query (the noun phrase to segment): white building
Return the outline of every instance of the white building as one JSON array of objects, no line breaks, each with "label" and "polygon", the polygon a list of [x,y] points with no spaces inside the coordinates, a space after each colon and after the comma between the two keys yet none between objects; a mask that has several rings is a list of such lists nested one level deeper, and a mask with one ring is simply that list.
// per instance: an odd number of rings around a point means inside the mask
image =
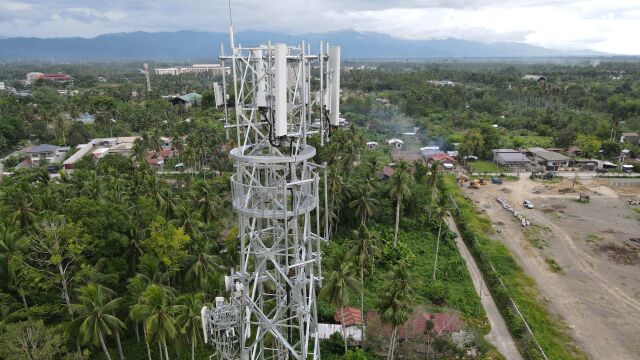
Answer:
[{"label": "white building", "polygon": [[57,162],[62,160],[64,156],[69,149],[69,147],[61,147],[53,145],[47,144],[41,144],[31,148],[26,152],[29,154],[31,162],[33,165],[37,166],[41,164],[41,162],[45,162],[49,164]]},{"label": "white building", "polygon": [[[319,323],[317,328],[319,339],[329,339],[333,333],[337,333],[342,335],[343,330],[342,325],[338,324],[331,324]],[[347,338],[353,338],[356,342],[360,342],[362,339],[362,333],[359,325],[346,326],[345,330]]]},{"label": "white building", "polygon": [[448,80],[430,80],[427,82],[436,86],[455,86],[456,84],[455,82]]},{"label": "white building", "polygon": [[[191,66],[176,67],[164,68],[155,68],[154,70],[156,75],[177,75],[191,73],[198,73],[211,72],[215,76],[222,75],[223,69],[220,64],[194,64]],[[230,71],[230,67],[225,67],[226,72],[229,73]]]},{"label": "white building", "polygon": [[522,77],[523,80],[527,80],[534,81],[543,82],[547,80],[547,78],[546,77],[542,75],[526,74]]},{"label": "white building", "polygon": [[393,146],[394,148],[398,150],[401,149],[405,141],[395,138],[387,140],[387,142],[388,144]]},{"label": "white building", "polygon": [[0,82],[0,91],[2,91],[6,90],[6,87],[4,82]]},{"label": "white building", "polygon": [[172,67],[170,68],[155,68],[154,70],[156,75],[175,75],[179,74],[179,72],[178,68]]},{"label": "white building", "polygon": [[44,75],[43,73],[39,72],[31,72],[27,74],[26,77],[27,82],[33,82],[35,81],[43,75]]}]

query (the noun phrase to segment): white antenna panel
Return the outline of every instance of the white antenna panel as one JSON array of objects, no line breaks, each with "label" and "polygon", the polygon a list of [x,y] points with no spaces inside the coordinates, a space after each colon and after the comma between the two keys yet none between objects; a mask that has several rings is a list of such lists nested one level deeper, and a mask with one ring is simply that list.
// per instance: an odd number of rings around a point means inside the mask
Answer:
[{"label": "white antenna panel", "polygon": [[219,83],[215,82],[214,81],[213,86],[214,94],[216,107],[220,107],[224,105],[224,101],[222,93],[222,89]]},{"label": "white antenna panel", "polygon": [[267,107],[267,94],[268,92],[267,87],[266,74],[265,63],[263,59],[263,55],[262,50],[255,50],[253,55],[254,55],[256,60],[255,62],[257,83],[256,94],[256,105],[259,107]]},{"label": "white antenna panel", "polygon": [[329,109],[329,116],[331,125],[335,126],[339,126],[339,112],[340,90],[340,47],[330,46],[328,51],[329,61],[328,65],[329,69]]},{"label": "white antenna panel", "polygon": [[281,137],[287,135],[287,77],[288,73],[287,68],[287,48],[285,44],[274,44],[274,51],[274,100],[273,104],[275,108],[274,126],[275,130],[274,132],[276,137]]}]

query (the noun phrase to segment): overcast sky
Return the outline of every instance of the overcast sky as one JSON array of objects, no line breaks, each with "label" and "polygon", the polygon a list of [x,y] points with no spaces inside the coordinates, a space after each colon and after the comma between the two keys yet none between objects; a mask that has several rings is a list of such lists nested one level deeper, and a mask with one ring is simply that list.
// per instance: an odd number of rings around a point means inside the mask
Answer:
[{"label": "overcast sky", "polygon": [[[485,42],[502,41],[515,41],[561,49],[585,48],[614,53],[640,55],[640,0],[231,0],[232,14],[235,30],[264,30],[295,34],[349,29],[378,32],[409,39],[439,39],[451,37]],[[180,30],[227,31],[230,22],[226,0],[0,0],[0,36],[66,37],[70,36],[91,37],[106,33],[137,31],[173,31]]]}]

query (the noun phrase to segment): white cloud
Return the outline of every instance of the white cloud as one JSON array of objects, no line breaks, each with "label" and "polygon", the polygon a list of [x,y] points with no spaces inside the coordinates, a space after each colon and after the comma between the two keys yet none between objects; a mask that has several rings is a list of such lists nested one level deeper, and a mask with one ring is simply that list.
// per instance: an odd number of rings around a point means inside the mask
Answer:
[{"label": "white cloud", "polygon": [[[483,42],[504,41],[516,41],[556,48],[589,48],[603,51],[628,54],[640,54],[640,44],[635,38],[640,32],[640,1],[629,0],[349,0],[232,0],[234,26],[238,30],[261,30],[291,33],[320,32],[346,29],[379,32],[402,38],[425,39],[453,37]],[[145,31],[164,31],[185,30],[226,31],[228,27],[227,0],[186,0],[179,2],[164,0],[30,0],[10,1],[0,0],[0,36],[77,36],[90,37],[105,33],[140,30]]]}]

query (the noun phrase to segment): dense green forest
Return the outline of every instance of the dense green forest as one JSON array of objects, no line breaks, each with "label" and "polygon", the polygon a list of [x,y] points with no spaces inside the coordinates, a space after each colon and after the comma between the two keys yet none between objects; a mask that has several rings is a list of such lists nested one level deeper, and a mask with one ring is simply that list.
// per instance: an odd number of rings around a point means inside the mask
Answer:
[{"label": "dense green forest", "polygon": [[[602,156],[609,158],[619,155],[621,148],[619,141],[621,133],[640,130],[640,65],[636,62],[585,64],[581,66],[556,64],[454,63],[435,64],[381,64],[374,70],[356,70],[345,73],[342,86],[349,90],[345,95],[345,103],[342,109],[347,119],[371,130],[374,135],[395,136],[416,126],[420,128],[419,136],[423,143],[433,142],[448,148],[453,143],[462,143],[468,133],[481,136],[482,144],[475,155],[489,158],[491,149],[535,146],[552,147],[587,146],[588,141],[596,141],[595,157],[600,148],[605,151]],[[524,80],[525,73],[546,76],[546,81]],[[436,85],[428,81],[449,80],[456,85]],[[640,154],[640,149],[630,145],[624,145],[635,155]]]},{"label": "dense green forest", "polygon": [[[0,359],[208,358],[213,348],[204,345],[200,329],[200,308],[224,294],[222,278],[238,260],[237,222],[229,201],[231,165],[221,111],[214,108],[210,82],[218,80],[204,75],[152,76],[152,93],[146,93],[137,64],[83,64],[77,65],[0,65],[0,80],[18,90],[29,89],[32,97],[0,92],[0,153],[7,154],[23,146],[38,143],[75,146],[97,137],[141,135],[132,159],[110,154],[98,161],[84,159],[70,172],[51,177],[46,166],[13,171],[20,159],[5,158],[3,171],[14,173],[0,179]],[[402,63],[375,64],[376,69],[344,71],[342,113],[353,126],[335,131],[329,144],[319,148],[314,163],[328,162],[329,219],[333,238],[324,247],[325,284],[319,298],[319,319],[332,323],[335,312],[345,305],[380,312],[384,323],[396,329],[417,309],[458,314],[467,337],[464,342],[427,334],[432,341],[392,341],[369,330],[361,347],[336,335],[321,345],[324,359],[378,359],[394,346],[396,359],[502,358],[483,338],[490,328],[452,234],[442,220],[446,213],[455,215],[465,238],[479,257],[486,251],[509,287],[506,292],[520,302],[543,345],[556,359],[582,359],[560,322],[551,316],[535,293],[535,286],[514,264],[508,252],[486,239],[487,224],[435,165],[396,163],[393,175],[383,181],[378,173],[392,161],[387,147],[367,152],[365,142],[370,139],[381,141],[418,126],[418,142],[452,148],[452,143],[462,143],[462,150],[488,158],[493,147],[596,145],[594,156],[608,157],[620,152],[619,133],[640,130],[640,64],[604,62],[596,65],[536,65],[489,63],[416,64]],[[183,173],[156,173],[143,159],[146,152],[157,148],[160,136],[170,136],[188,170]],[[28,86],[18,81],[29,71],[68,72],[74,76],[73,84],[37,82]],[[191,107],[174,106],[160,96],[193,91],[203,94],[202,102]],[[526,359],[541,358],[527,338],[521,335],[522,323],[506,316]],[[95,115],[95,124],[84,124],[73,119],[86,112]],[[545,83],[521,79],[524,74],[546,75]],[[453,80],[456,86],[436,86],[427,80]],[[62,96],[57,90],[79,90],[76,96]],[[454,211],[450,199],[455,197],[459,207]],[[633,157],[640,150],[631,147]]]}]

